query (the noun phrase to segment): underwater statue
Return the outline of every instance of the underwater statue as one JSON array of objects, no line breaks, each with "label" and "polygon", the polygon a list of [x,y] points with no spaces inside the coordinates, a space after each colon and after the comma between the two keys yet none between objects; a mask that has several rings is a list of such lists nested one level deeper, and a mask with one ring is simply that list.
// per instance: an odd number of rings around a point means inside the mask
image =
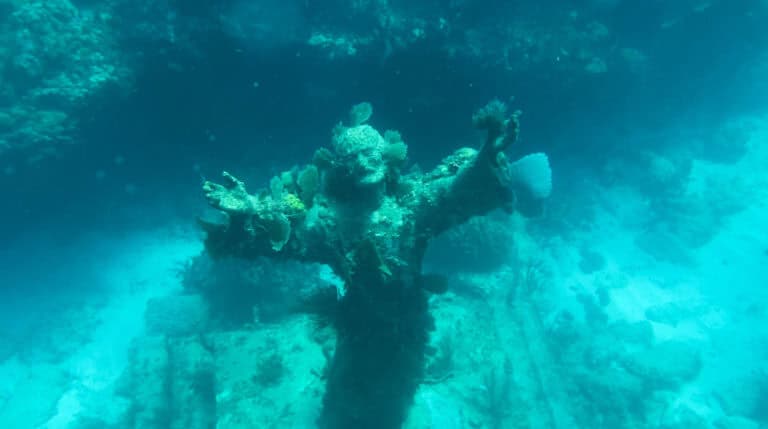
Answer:
[{"label": "underwater statue", "polygon": [[422,273],[422,260],[431,238],[474,217],[499,209],[513,210],[523,201],[536,201],[546,198],[551,190],[551,172],[546,155],[538,152],[511,163],[503,152],[518,139],[519,112],[511,112],[501,101],[493,101],[472,115],[474,126],[488,133],[481,149],[463,148],[456,150],[431,171],[405,170],[407,147],[397,132],[387,131],[383,135],[367,123],[373,109],[366,102],[353,107],[348,124],[335,127],[331,149],[317,149],[311,164],[274,177],[268,187],[250,194],[243,182],[225,172],[223,183],[205,182],[203,187],[208,203],[226,215],[220,222],[202,221],[207,234],[206,249],[212,256],[231,256],[250,259],[269,257],[327,264],[344,283],[343,296],[338,300],[333,319],[338,336],[336,349],[329,367],[326,391],[319,428],[400,428],[423,374],[425,348],[432,320],[428,310],[429,285]]}]

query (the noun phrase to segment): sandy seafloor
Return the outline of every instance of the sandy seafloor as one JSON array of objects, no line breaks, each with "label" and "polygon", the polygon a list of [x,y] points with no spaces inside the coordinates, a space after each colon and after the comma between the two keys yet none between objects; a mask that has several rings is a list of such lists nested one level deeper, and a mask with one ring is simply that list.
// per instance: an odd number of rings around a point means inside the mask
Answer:
[{"label": "sandy seafloor", "polygon": [[[578,295],[602,289],[607,293],[604,311],[609,320],[646,321],[649,308],[666,308],[668,313],[651,320],[655,340],[691,340],[702,348],[702,367],[696,378],[661,400],[663,410],[648,411],[656,419],[676,419],[678,409],[691,410],[711,423],[737,412],[721,398],[742,394],[741,402],[755,400],[740,381],[768,377],[768,189],[768,117],[732,118],[752,123],[748,154],[735,164],[719,164],[696,160],[687,182],[688,194],[704,193],[712,180],[738,180],[746,208],[726,218],[713,238],[698,248],[671,249],[663,244],[665,251],[685,253],[685,257],[660,258],[637,246],[636,239],[649,209],[644,196],[630,187],[600,185],[585,179],[585,203],[595,214],[593,221],[563,236],[544,236],[546,230],[527,229],[527,220],[512,220],[516,229],[515,246],[519,255],[543,261],[549,267],[547,280],[533,309],[523,302],[515,319],[536,311],[545,322],[563,308],[583,312]],[[11,268],[8,281],[26,282],[28,286],[18,286],[19,295],[0,304],[0,428],[68,428],[80,413],[117,419],[125,405],[114,395],[120,376],[127,364],[131,341],[144,333],[144,307],[150,298],[180,292],[180,273],[190,258],[202,251],[202,236],[190,219],[168,219],[168,224],[146,230],[93,232],[64,242],[51,242],[43,231],[4,246],[1,264]],[[473,348],[482,347],[486,323],[496,327],[495,340],[514,348],[521,335],[542,333],[519,322],[516,329],[506,329],[505,323],[516,323],[502,312],[494,313],[509,279],[503,268],[495,272],[461,276],[461,289],[436,298],[432,304],[439,331],[461,319],[464,335],[475,339]],[[413,427],[458,427],[458,408],[473,412],[469,397],[480,390],[467,369],[483,359],[456,341],[452,376],[443,383],[424,384],[418,393],[409,423]],[[547,376],[549,360],[536,359],[539,388],[547,392],[552,403],[568,393],[558,390],[556,377]],[[602,268],[588,273],[579,270],[579,249],[586,245],[606,258]],[[88,283],[65,290],[83,290],[83,296],[52,296],[38,292],[58,289],[50,284],[63,281]],[[568,413],[550,404],[546,420],[554,427],[569,427]],[[528,338],[527,355],[542,353],[542,338]],[[514,365],[528,374],[524,356]],[[39,255],[35,263],[23,262],[29,254]],[[493,314],[490,320],[477,321],[479,314]],[[525,375],[518,375],[518,385],[526,386]],[[548,427],[535,424],[535,417],[529,416],[530,427]],[[461,296],[468,289],[475,288],[475,295]]]}]

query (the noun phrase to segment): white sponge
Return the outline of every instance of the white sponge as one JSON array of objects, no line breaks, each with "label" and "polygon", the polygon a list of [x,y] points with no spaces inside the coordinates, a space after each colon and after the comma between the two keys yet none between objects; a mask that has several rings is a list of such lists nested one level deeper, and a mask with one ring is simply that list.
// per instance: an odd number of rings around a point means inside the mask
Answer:
[{"label": "white sponge", "polygon": [[537,199],[543,199],[548,197],[552,191],[552,172],[547,155],[543,153],[534,153],[525,156],[513,163],[509,164],[508,170],[510,185],[513,189],[523,188],[533,197]]}]

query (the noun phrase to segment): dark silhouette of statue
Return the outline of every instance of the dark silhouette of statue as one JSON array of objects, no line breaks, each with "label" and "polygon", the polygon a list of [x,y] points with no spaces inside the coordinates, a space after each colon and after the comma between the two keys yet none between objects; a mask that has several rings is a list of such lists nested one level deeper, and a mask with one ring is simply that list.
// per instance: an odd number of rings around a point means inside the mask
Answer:
[{"label": "dark silhouette of statue", "polygon": [[421,272],[423,256],[431,239],[468,219],[499,209],[514,210],[520,204],[547,198],[551,188],[551,173],[547,157],[539,152],[510,163],[503,152],[518,139],[518,112],[509,112],[505,103],[493,101],[473,115],[473,124],[488,134],[480,149],[459,148],[429,172],[404,171],[407,149],[398,132],[381,133],[366,123],[371,115],[371,105],[364,103],[353,107],[348,124],[335,127],[331,148],[317,150],[311,164],[273,178],[268,187],[251,195],[243,182],[225,172],[223,184],[205,182],[204,191],[209,204],[226,214],[223,222],[202,222],[207,232],[206,249],[213,256],[233,256],[245,258],[274,257],[327,264],[345,282],[345,293],[338,303],[333,318],[338,335],[336,350],[330,365],[320,427],[332,429],[361,428],[400,428],[423,373],[425,345],[432,323],[427,304],[427,288]]}]

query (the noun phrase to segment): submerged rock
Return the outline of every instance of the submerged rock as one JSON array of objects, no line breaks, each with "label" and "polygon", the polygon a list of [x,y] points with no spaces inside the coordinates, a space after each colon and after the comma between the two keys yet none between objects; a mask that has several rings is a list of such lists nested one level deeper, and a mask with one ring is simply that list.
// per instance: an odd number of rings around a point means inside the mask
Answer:
[{"label": "submerged rock", "polygon": [[154,336],[140,338],[132,344],[131,359],[118,388],[118,393],[131,401],[132,405],[126,422],[137,428],[154,429],[170,428],[170,404],[168,400],[169,394],[168,390],[169,358],[166,341],[163,337]]},{"label": "submerged rock", "polygon": [[605,257],[600,253],[592,249],[586,248],[581,248],[579,251],[579,267],[581,271],[587,274],[591,274],[604,268],[606,264]]},{"label": "submerged rock", "polygon": [[150,334],[165,335],[176,337],[202,332],[208,321],[208,307],[200,295],[174,295],[151,299],[147,304],[145,319],[147,330]]},{"label": "submerged rock", "polygon": [[217,333],[210,336],[211,344],[214,351],[216,427],[220,429],[241,429],[259,427],[314,427],[320,412],[324,387],[325,368],[332,352],[332,336],[327,336],[306,317],[297,317],[275,326]]},{"label": "submerged rock", "polygon": [[718,420],[715,424],[716,429],[759,429],[763,426],[752,420],[742,417],[734,417],[730,416]]},{"label": "submerged rock", "polygon": [[768,377],[760,374],[751,374],[733,377],[730,382],[718,388],[715,395],[724,411],[729,415],[734,416],[739,416],[752,419],[768,420],[768,412],[766,406],[768,403]]},{"label": "submerged rock", "polygon": [[622,357],[622,364],[630,372],[644,379],[656,388],[665,389],[674,389],[686,382],[693,380],[700,372],[702,365],[701,353],[699,347],[692,342],[670,340],[655,345],[649,348]]},{"label": "submerged rock", "polygon": [[695,304],[679,301],[674,301],[652,306],[645,310],[645,314],[646,318],[651,321],[675,327],[682,321],[693,318],[700,313],[700,309]]},{"label": "submerged rock", "polygon": [[131,403],[124,422],[131,427],[146,429],[206,429],[214,426],[215,420],[214,373],[213,355],[199,336],[173,339],[157,336],[141,337],[134,342],[129,365],[124,374],[118,393]]},{"label": "submerged rock", "polygon": [[[6,377],[1,378],[2,382],[0,393],[0,427],[7,428],[33,428],[42,427],[55,412],[57,402],[68,386],[69,382],[64,371],[59,367],[52,365],[39,365],[27,367],[20,364],[14,371],[16,376],[9,381]],[[4,370],[0,366],[0,371]]]}]

